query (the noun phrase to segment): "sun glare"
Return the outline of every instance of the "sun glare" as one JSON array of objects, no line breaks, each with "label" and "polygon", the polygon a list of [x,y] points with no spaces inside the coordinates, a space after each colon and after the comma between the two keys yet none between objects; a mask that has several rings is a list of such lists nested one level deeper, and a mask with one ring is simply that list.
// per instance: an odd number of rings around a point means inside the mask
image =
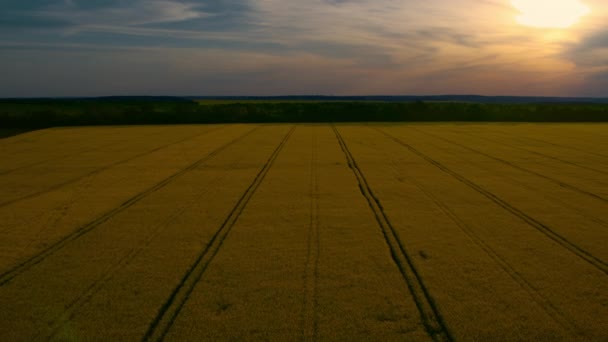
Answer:
[{"label": "sun glare", "polygon": [[512,5],[522,13],[516,19],[522,25],[541,28],[567,28],[577,23],[582,17],[590,12],[590,8],[579,0],[511,0]]}]

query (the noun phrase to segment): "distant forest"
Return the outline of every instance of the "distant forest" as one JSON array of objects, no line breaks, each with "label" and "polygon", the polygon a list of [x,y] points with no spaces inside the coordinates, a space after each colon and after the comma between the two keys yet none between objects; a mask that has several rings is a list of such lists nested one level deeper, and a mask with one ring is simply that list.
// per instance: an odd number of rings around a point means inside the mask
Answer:
[{"label": "distant forest", "polygon": [[608,122],[608,103],[566,102],[490,103],[454,101],[437,101],[421,100],[407,101],[353,100],[337,98],[328,100],[293,98],[240,98],[190,99],[166,97],[111,97],[91,99],[12,99],[0,100],[0,128],[25,128],[30,129],[60,126],[101,125],[234,123],[377,122],[587,122]]}]

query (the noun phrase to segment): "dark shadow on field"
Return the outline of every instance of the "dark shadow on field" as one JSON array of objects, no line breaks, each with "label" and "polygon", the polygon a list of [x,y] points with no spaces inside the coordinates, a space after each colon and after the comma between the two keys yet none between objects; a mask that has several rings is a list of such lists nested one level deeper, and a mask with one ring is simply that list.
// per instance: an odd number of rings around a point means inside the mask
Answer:
[{"label": "dark shadow on field", "polygon": [[33,131],[30,129],[0,129],[0,139],[6,138],[21,134],[31,131]]}]

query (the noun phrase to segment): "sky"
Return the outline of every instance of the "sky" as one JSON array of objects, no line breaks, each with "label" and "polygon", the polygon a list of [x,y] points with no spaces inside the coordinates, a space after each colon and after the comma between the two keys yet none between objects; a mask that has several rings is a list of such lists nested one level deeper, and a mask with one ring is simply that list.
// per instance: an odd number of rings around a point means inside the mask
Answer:
[{"label": "sky", "polygon": [[226,0],[1,0],[0,5],[0,97],[140,95],[186,95],[190,96],[251,95],[419,95],[457,94],[608,97],[608,0]]}]

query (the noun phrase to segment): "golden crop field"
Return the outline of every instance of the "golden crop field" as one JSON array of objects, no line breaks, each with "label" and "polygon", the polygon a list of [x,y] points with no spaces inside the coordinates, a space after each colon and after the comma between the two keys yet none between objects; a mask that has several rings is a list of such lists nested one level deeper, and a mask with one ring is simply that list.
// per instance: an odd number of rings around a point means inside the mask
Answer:
[{"label": "golden crop field", "polygon": [[240,340],[515,341],[608,341],[608,124],[443,124],[245,125],[217,125],[56,128],[30,132],[0,140],[0,340],[5,341],[56,340]]}]

